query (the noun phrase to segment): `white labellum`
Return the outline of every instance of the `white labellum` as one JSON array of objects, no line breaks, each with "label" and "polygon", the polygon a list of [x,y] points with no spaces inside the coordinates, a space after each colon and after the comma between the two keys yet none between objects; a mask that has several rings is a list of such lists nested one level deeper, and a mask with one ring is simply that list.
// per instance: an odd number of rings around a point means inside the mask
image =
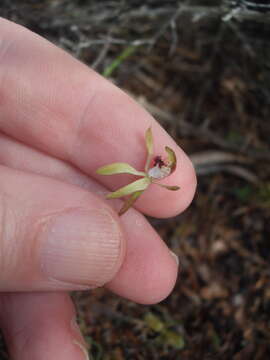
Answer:
[{"label": "white labellum", "polygon": [[148,176],[152,178],[158,179],[162,179],[168,176],[171,172],[171,168],[167,166],[162,166],[160,167],[157,163],[157,165],[153,167],[148,170]]}]

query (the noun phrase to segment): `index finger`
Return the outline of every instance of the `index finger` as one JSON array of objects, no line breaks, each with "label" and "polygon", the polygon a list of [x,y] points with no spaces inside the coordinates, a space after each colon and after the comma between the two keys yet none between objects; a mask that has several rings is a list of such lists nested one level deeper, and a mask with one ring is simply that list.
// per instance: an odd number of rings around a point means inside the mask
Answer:
[{"label": "index finger", "polygon": [[147,214],[160,217],[172,216],[186,208],[192,199],[195,190],[196,182],[192,164],[185,154],[151,116],[122,91],[105,79],[63,51],[37,35],[20,26],[5,20],[0,20],[0,109],[1,113],[0,130],[24,143],[71,163],[110,189],[115,189],[133,180],[129,175],[120,175],[105,177],[98,176],[95,171],[100,166],[114,162],[127,162],[142,171],[146,156],[144,141],[145,130],[151,125],[154,134],[156,154],[162,154],[166,145],[173,148],[176,153],[179,165],[174,174],[163,182],[168,185],[177,185],[182,188],[179,192],[171,192],[152,185],[138,202],[137,208]]}]

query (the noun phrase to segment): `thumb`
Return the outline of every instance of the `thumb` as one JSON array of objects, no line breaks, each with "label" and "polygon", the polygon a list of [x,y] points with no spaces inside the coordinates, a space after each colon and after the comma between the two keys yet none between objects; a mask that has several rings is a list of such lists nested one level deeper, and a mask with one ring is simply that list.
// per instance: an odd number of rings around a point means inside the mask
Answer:
[{"label": "thumb", "polygon": [[114,277],[122,263],[124,254],[124,237],[117,216],[110,207],[93,194],[74,186],[53,179],[0,166],[0,291],[22,291],[66,289],[74,290],[91,288],[103,285]]}]

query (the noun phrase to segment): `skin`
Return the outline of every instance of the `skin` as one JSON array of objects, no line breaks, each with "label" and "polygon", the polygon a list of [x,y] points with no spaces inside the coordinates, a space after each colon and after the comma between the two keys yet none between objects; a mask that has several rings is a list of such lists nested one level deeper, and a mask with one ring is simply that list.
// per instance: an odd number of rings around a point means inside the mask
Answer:
[{"label": "skin", "polygon": [[[178,267],[175,259],[163,241],[149,224],[142,214],[163,218],[173,216],[185,210],[193,198],[196,186],[196,180],[192,164],[185,154],[151,116],[122,91],[80,62],[37,35],[22,27],[4,19],[0,19],[0,217],[1,221],[0,244],[0,324],[12,359],[46,359],[51,358],[80,360],[86,358],[82,336],[74,323],[75,309],[66,291],[85,289],[104,285],[118,295],[143,304],[157,303],[169,295],[176,281]],[[116,255],[109,272],[105,273],[104,266],[100,266],[97,274],[98,282],[88,279],[86,271],[82,280],[71,277],[63,282],[54,281],[40,270],[39,258],[35,256],[43,231],[42,224],[59,214],[68,214],[72,210],[89,214],[93,211],[107,212],[120,233]],[[133,176],[121,175],[107,177],[96,175],[95,170],[100,166],[114,162],[127,162],[137,169],[143,169],[146,155],[144,140],[144,132],[151,125],[155,143],[155,155],[164,155],[164,146],[169,146],[175,151],[178,161],[178,167],[174,173],[162,182],[168,185],[179,185],[182,189],[174,193],[152,185],[136,203],[135,209],[130,209],[121,219],[117,215],[121,200],[106,201],[103,194],[135,180]],[[105,234],[105,241],[110,241],[110,236]],[[107,264],[105,257],[101,262]]]}]

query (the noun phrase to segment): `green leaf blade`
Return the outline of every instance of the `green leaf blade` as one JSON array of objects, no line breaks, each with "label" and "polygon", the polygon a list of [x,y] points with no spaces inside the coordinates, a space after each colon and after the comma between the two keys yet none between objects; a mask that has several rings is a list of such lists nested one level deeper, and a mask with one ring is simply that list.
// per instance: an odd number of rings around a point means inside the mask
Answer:
[{"label": "green leaf blade", "polygon": [[101,167],[96,170],[96,173],[100,175],[110,175],[127,173],[128,174],[132,174],[138,176],[145,176],[145,173],[143,172],[138,171],[128,164],[126,163],[125,163],[118,162],[114,163],[107,165]]},{"label": "green leaf blade", "polygon": [[151,312],[147,312],[144,317],[144,320],[147,326],[152,330],[158,333],[162,333],[166,327],[166,324],[161,320],[159,316],[155,315],[154,313],[150,311]]},{"label": "green leaf blade", "polygon": [[110,77],[115,70],[130,56],[137,50],[138,46],[130,45],[122,51],[118,57],[110,64],[106,67],[102,74],[105,77]]},{"label": "green leaf blade", "polygon": [[140,191],[144,190],[150,185],[151,181],[149,178],[145,177],[144,178],[137,180],[111,193],[106,196],[107,199],[111,199],[118,198],[129,195],[138,191]]},{"label": "green leaf blade", "polygon": [[162,339],[165,344],[170,346],[174,348],[175,349],[181,350],[182,349],[185,347],[185,340],[182,334],[179,333],[175,331],[173,331],[169,329],[165,329],[162,334]]}]

